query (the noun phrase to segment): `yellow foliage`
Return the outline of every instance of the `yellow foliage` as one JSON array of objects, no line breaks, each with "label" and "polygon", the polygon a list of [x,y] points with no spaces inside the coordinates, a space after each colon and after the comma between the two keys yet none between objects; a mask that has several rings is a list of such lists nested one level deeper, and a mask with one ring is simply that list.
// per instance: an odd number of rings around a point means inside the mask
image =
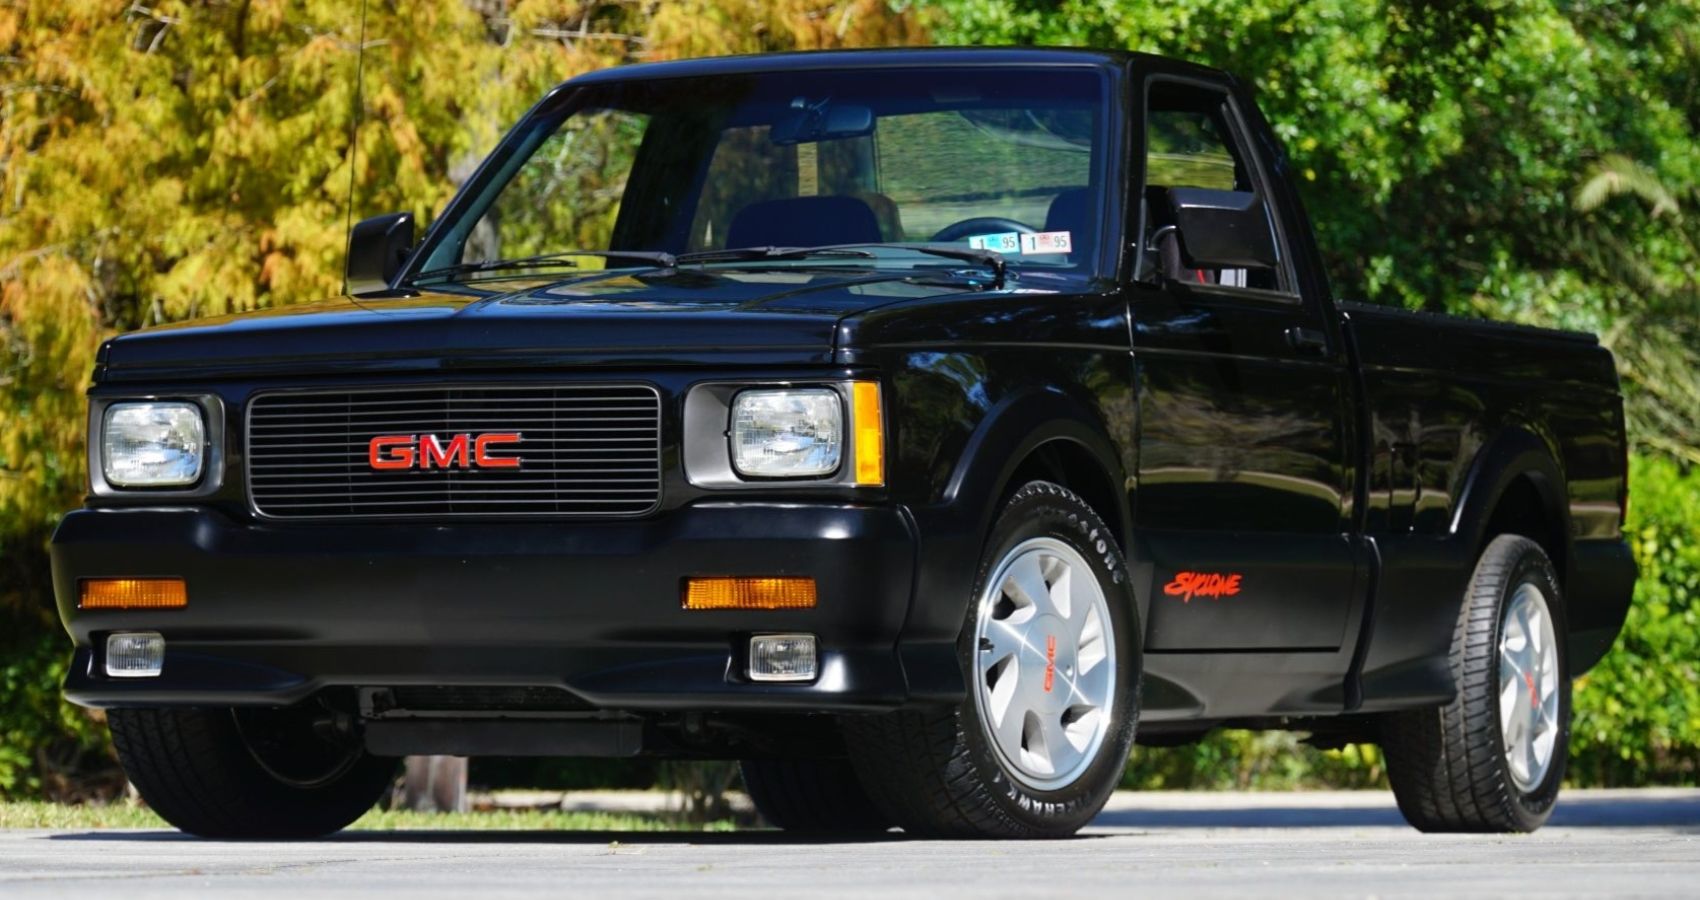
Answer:
[{"label": "yellow foliage", "polygon": [[924,37],[914,16],[892,12],[884,0],[618,0],[447,0],[366,4],[360,122],[350,142],[362,35],[361,4],[350,0],[8,0],[0,3],[0,420],[0,553],[34,560],[28,579],[0,571],[0,606],[43,608],[39,545],[60,511],[75,505],[84,487],[84,393],[100,341],[118,331],[186,318],[225,314],[322,298],[340,290],[351,172],[355,217],[406,209],[427,221],[510,125],[548,88],[579,73],[623,63],[717,54],[915,43]]}]

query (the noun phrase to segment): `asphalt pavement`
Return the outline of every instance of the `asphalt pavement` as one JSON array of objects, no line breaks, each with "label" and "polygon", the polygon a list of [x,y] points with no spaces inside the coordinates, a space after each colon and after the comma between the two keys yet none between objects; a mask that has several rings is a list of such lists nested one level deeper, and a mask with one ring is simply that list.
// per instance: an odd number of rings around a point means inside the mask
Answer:
[{"label": "asphalt pavement", "polygon": [[897,834],[863,841],[801,840],[770,832],[715,834],[634,834],[474,831],[349,832],[329,840],[295,843],[208,842],[163,831],[0,831],[0,897],[178,898],[200,890],[209,896],[283,898],[387,895],[426,898],[572,895],[793,900],[826,896],[933,897],[1167,896],[1352,897],[1427,896],[1700,896],[1700,790],[1569,791],[1548,827],[1532,836],[1429,836],[1408,829],[1382,793],[1220,794],[1118,794],[1092,827],[1075,839],[1049,842],[943,842],[908,840]]}]

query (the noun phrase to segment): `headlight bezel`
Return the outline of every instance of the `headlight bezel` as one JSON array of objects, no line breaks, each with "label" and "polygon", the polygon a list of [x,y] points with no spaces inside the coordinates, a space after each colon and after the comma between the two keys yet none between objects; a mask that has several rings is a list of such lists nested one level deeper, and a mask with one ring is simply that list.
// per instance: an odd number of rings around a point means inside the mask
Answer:
[{"label": "headlight bezel", "polygon": [[[714,490],[747,491],[775,491],[838,488],[868,489],[885,487],[882,444],[879,481],[858,480],[858,442],[863,439],[857,434],[855,384],[878,391],[878,385],[865,377],[811,380],[747,380],[697,383],[685,395],[681,448],[686,478],[692,486]],[[822,475],[784,476],[743,475],[735,464],[733,408],[739,395],[760,391],[830,391],[837,397],[840,451],[835,470]],[[881,420],[877,425],[883,442],[883,410],[877,410]],[[864,475],[868,467],[859,467]]]},{"label": "headlight bezel", "polygon": [[[200,393],[186,394],[153,394],[115,393],[108,396],[90,396],[87,438],[87,463],[91,493],[96,497],[170,499],[204,498],[216,494],[223,486],[225,434],[223,402],[217,395]],[[181,404],[197,408],[201,416],[202,438],[201,468],[197,480],[186,484],[150,486],[122,486],[107,481],[105,462],[106,427],[112,408],[131,404]]]}]

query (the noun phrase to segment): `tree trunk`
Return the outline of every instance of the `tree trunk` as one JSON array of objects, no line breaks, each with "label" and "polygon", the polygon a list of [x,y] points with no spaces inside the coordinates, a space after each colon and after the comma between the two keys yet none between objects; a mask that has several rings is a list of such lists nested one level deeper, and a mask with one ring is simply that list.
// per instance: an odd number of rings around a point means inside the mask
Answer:
[{"label": "tree trunk", "polygon": [[469,808],[467,793],[468,759],[463,757],[439,756],[410,756],[405,759],[405,772],[401,796],[396,808],[428,812],[467,812]]}]

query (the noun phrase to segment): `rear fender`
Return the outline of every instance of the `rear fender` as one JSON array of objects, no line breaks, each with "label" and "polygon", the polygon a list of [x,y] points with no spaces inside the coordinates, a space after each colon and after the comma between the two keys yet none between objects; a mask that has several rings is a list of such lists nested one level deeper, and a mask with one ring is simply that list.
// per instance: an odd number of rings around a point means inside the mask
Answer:
[{"label": "rear fender", "polygon": [[1451,534],[1464,538],[1469,547],[1479,550],[1493,535],[1487,534],[1486,529],[1505,494],[1518,479],[1526,477],[1534,486],[1551,529],[1550,535],[1557,543],[1555,565],[1560,567],[1561,578],[1566,575],[1563,568],[1568,557],[1571,529],[1568,504],[1565,499],[1565,479],[1548,444],[1525,428],[1512,428],[1507,430],[1480,452],[1465,481],[1450,527]]},{"label": "rear fender", "polygon": [[1382,567],[1361,675],[1363,710],[1393,709],[1449,702],[1457,690],[1450,668],[1451,644],[1466,590],[1480,549],[1491,536],[1486,533],[1500,500],[1519,478],[1527,477],[1536,490],[1560,547],[1555,562],[1564,577],[1563,559],[1569,558],[1569,519],[1563,498],[1563,475],[1547,444],[1527,429],[1516,427],[1504,430],[1479,451],[1465,480],[1448,534],[1439,536],[1412,534],[1375,536]]}]

